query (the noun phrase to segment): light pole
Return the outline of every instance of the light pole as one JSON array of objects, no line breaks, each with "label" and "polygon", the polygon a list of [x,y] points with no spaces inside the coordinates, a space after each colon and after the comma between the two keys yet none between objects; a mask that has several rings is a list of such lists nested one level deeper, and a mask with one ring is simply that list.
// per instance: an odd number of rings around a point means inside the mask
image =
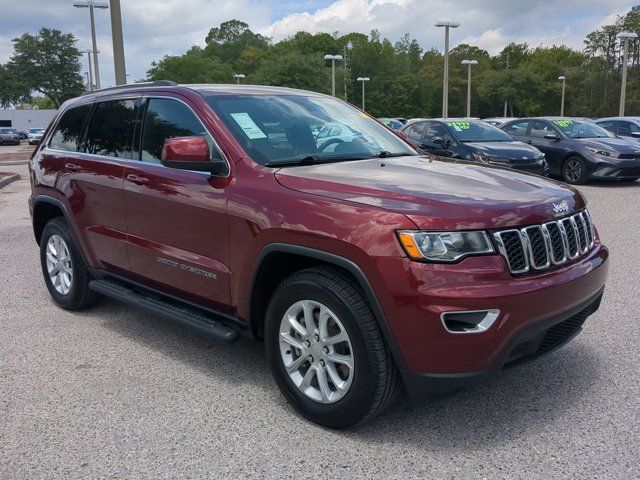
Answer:
[{"label": "light pole", "polygon": [[369,77],[358,77],[357,80],[358,81],[362,83],[362,110],[365,111],[365,82],[371,81]]},{"label": "light pole", "polygon": [[324,60],[331,60],[332,64],[332,96],[336,96],[335,74],[335,62],[338,61],[342,61],[344,56],[340,55],[332,55],[328,54],[324,56]]},{"label": "light pole", "polygon": [[93,73],[92,66],[91,55],[93,51],[92,49],[86,49],[81,51],[81,53],[85,53],[87,54],[88,62],[88,73],[89,77],[88,82],[88,91],[93,91]]},{"label": "light pole", "polygon": [[468,74],[467,97],[467,118],[471,117],[471,65],[476,65],[479,63],[475,60],[463,60],[461,63],[468,66]]},{"label": "light pole", "polygon": [[460,23],[456,22],[448,21],[439,21],[434,25],[437,27],[445,27],[445,41],[444,64],[443,96],[443,100],[442,113],[443,118],[448,118],[448,93],[449,61],[449,32],[450,28],[456,28],[460,26]]},{"label": "light pole", "polygon": [[560,116],[563,117],[564,115],[565,93],[566,81],[566,77],[564,76],[560,76],[559,75],[558,80],[562,81],[561,105]]},{"label": "light pole", "polygon": [[620,101],[619,112],[619,116],[623,117],[625,112],[626,92],[627,74],[628,52],[628,44],[629,40],[637,39],[638,35],[633,32],[620,32],[617,36],[618,39],[623,40],[623,62],[622,79]]},{"label": "light pole", "polygon": [[122,85],[127,83],[123,42],[122,24],[121,15],[120,0],[110,0],[110,11],[112,35],[114,62],[114,68],[116,85]]},{"label": "light pole", "polygon": [[73,5],[77,8],[89,8],[90,16],[90,21],[92,40],[93,57],[94,61],[95,75],[95,81],[97,90],[101,88],[100,81],[99,67],[97,55],[98,54],[95,30],[94,13],[94,8],[103,9],[110,8],[106,2],[97,2],[93,0],[85,0],[83,1],[76,1]]},{"label": "light pole", "polygon": [[239,86],[241,79],[244,79],[246,77],[245,74],[233,74],[233,76],[236,80],[236,82]]}]

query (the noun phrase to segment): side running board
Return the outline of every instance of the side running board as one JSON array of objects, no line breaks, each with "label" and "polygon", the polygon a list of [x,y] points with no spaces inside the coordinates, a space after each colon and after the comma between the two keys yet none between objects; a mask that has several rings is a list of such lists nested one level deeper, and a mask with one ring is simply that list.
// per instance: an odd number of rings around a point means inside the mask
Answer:
[{"label": "side running board", "polygon": [[149,313],[181,324],[209,337],[228,343],[232,342],[239,337],[239,332],[227,326],[210,316],[206,316],[190,308],[165,301],[154,296],[139,293],[117,282],[106,280],[92,280],[89,284],[90,288],[99,293],[134,307],[139,308]]}]

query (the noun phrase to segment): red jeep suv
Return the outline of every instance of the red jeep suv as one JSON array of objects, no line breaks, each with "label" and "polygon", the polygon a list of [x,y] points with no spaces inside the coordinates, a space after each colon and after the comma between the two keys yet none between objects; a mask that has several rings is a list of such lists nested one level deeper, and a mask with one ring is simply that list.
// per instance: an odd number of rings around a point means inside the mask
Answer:
[{"label": "red jeep suv", "polygon": [[421,156],[404,140],[360,110],[330,96],[292,89],[241,85],[179,85],[164,81],[100,90],[64,103],[29,163],[32,192],[29,203],[45,281],[53,300],[64,309],[88,308],[102,294],[229,343],[241,335],[263,340],[275,379],[286,398],[304,416],[331,429],[358,426],[386,409],[402,387],[416,400],[443,395],[549,351],[570,340],[599,305],[606,280],[608,251],[600,242],[582,195],[572,188],[535,175],[461,161]]}]

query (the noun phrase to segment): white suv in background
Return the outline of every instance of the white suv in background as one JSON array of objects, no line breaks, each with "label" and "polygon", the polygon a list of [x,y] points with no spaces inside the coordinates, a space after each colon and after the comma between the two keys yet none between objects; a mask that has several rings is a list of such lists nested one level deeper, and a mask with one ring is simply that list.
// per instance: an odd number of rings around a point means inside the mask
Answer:
[{"label": "white suv in background", "polygon": [[28,132],[27,137],[29,145],[33,145],[38,144],[41,140],[46,129],[42,128],[30,128]]}]

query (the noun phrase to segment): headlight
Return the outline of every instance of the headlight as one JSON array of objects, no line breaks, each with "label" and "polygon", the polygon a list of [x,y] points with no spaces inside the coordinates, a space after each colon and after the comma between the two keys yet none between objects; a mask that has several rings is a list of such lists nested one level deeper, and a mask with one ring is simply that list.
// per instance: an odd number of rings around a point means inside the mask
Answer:
[{"label": "headlight", "polygon": [[483,231],[453,232],[398,231],[400,241],[409,257],[414,260],[426,260],[438,262],[454,262],[466,256],[494,253],[494,249],[487,233]]},{"label": "headlight", "polygon": [[618,158],[619,154],[615,152],[611,152],[607,151],[599,150],[595,148],[589,147],[585,147],[586,150],[596,155],[608,158]]}]

